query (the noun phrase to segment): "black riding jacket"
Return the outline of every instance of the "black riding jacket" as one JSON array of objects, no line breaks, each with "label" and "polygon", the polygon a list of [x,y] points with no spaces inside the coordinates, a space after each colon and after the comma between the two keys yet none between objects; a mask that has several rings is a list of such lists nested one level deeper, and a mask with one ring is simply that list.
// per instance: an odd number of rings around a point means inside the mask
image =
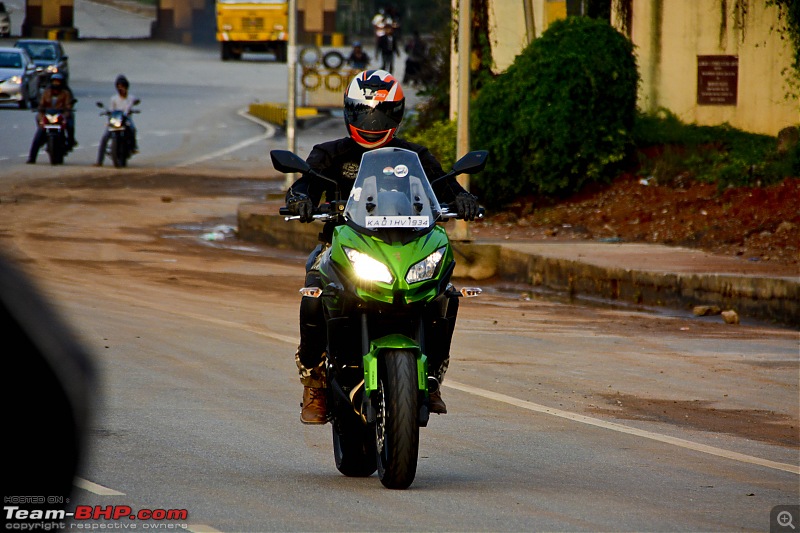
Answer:
[{"label": "black riding jacket", "polygon": [[[357,175],[362,156],[366,152],[370,150],[361,146],[349,137],[315,145],[306,161],[315,170],[328,178],[336,180],[343,199],[347,198]],[[305,173],[289,189],[286,194],[287,204],[293,195],[299,193],[307,195],[315,205],[319,205],[324,192],[326,200],[335,200],[336,187],[330,182]],[[384,146],[407,149],[417,153],[426,175],[431,182],[445,173],[440,164],[426,147],[397,138],[394,138]],[[437,182],[431,186],[438,199],[445,203],[453,202],[458,194],[467,191],[452,177]],[[328,223],[320,235],[321,239],[329,242],[334,225]]]}]

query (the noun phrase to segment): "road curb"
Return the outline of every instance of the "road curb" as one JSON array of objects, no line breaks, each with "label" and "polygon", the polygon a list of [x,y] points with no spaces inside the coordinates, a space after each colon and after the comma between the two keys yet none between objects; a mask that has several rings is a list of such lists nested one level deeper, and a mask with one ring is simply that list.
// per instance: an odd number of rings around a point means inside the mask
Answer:
[{"label": "road curb", "polygon": [[[488,279],[501,280],[564,293],[572,297],[586,296],[646,306],[663,307],[688,311],[699,305],[715,305],[723,309],[733,309],[742,316],[792,326],[800,326],[800,284],[797,279],[721,273],[671,273],[593,264],[587,261],[550,257],[517,249],[514,243],[453,242],[453,248],[457,263],[454,277],[479,281]],[[275,214],[276,206],[263,203],[245,203],[240,205],[237,213],[239,238],[280,248],[309,251],[318,243],[319,224],[287,224],[281,216]]]}]

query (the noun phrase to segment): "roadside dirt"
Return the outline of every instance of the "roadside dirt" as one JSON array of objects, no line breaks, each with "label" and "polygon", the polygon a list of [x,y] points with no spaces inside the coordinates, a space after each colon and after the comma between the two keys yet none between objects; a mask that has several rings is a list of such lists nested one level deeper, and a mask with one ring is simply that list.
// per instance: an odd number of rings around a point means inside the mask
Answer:
[{"label": "roadside dirt", "polygon": [[[34,181],[0,192],[0,242],[5,250],[47,283],[82,284],[90,292],[95,284],[112,284],[126,290],[147,285],[185,292],[193,298],[210,299],[233,295],[268,300],[296,298],[295,274],[303,266],[302,254],[253,249],[248,243],[231,243],[232,235],[203,239],[214,227],[234,224],[237,204],[263,198],[270,185],[262,177],[239,175],[222,178],[183,171],[160,175],[131,169],[125,172],[97,172],[78,177]],[[797,266],[800,184],[796,179],[773,189],[732,192],[720,195],[704,187],[681,190],[649,187],[623,179],[612,186],[556,206],[525,212],[492,215],[485,223],[476,224],[475,232],[534,239],[615,238],[653,242],[682,242],[686,226],[708,229],[692,241],[696,247]],[[627,384],[626,389],[614,394],[598,385],[598,376],[589,376],[581,389],[558,371],[551,375],[540,360],[537,378],[546,384],[541,397],[594,416],[662,422],[688,428],[729,434],[791,448],[800,447],[797,406],[787,406],[780,411],[740,408],[749,404],[727,403],[727,394],[711,402],[695,389],[659,387],[652,381]],[[671,317],[636,318],[626,312],[576,306],[565,316],[550,303],[522,298],[487,296],[492,303],[492,317],[486,318],[486,307],[464,306],[459,320],[463,327],[499,328],[497,324],[527,332],[555,327],[560,331],[597,330],[606,335],[640,339],[682,338],[762,340],[796,336],[793,331],[743,326],[731,328],[722,323]],[[731,395],[755,378],[774,386],[775,374],[798,373],[798,361],[783,362],[781,368],[754,368],[712,356],[672,362],[677,366],[649,367],[663,362],[642,360],[628,361],[642,375],[689,384],[685,374],[722,378]],[[497,362],[472,360],[462,356],[455,368],[463,370]],[[610,359],[595,370],[602,375],[612,370]],[[778,229],[783,222],[795,225],[789,229]],[[785,385],[796,392],[797,382]]]},{"label": "roadside dirt", "polygon": [[591,188],[561,203],[553,205],[543,205],[530,198],[511,206],[507,212],[490,214],[484,222],[477,222],[471,227],[475,237],[542,240],[605,240],[609,242],[631,242],[654,243],[700,249],[711,253],[739,257],[744,260],[793,267],[795,275],[800,274],[800,179],[790,178],[777,185],[761,188],[739,188],[720,191],[713,185],[689,182],[674,186],[647,184],[632,176],[622,176],[608,186]]}]

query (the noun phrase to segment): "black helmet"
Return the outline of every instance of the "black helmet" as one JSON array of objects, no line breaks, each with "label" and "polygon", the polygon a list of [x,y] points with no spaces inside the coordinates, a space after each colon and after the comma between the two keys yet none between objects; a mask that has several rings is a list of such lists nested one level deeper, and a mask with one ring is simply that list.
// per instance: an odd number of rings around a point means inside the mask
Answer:
[{"label": "black helmet", "polygon": [[127,89],[129,88],[129,82],[127,78],[123,75],[121,74],[116,78],[115,83],[115,87],[121,85]]},{"label": "black helmet", "polygon": [[394,137],[404,115],[405,100],[402,88],[397,80],[389,72],[382,70],[366,70],[356,75],[347,88],[344,97],[344,117],[348,133],[353,140],[363,147],[371,149],[383,146]]},{"label": "black helmet", "polygon": [[64,84],[64,76],[59,73],[54,73],[50,78],[50,87],[59,89],[63,88]]}]

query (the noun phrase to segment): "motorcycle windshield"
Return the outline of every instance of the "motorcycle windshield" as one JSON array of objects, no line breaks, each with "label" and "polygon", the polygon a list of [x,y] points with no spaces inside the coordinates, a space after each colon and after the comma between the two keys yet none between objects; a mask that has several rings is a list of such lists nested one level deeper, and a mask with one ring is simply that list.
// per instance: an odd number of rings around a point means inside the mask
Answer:
[{"label": "motorcycle windshield", "polygon": [[387,147],[366,152],[362,157],[360,167],[345,207],[345,218],[352,224],[362,229],[376,232],[383,229],[405,229],[419,231],[434,225],[440,214],[440,207],[422,167],[417,153],[404,149]]}]

